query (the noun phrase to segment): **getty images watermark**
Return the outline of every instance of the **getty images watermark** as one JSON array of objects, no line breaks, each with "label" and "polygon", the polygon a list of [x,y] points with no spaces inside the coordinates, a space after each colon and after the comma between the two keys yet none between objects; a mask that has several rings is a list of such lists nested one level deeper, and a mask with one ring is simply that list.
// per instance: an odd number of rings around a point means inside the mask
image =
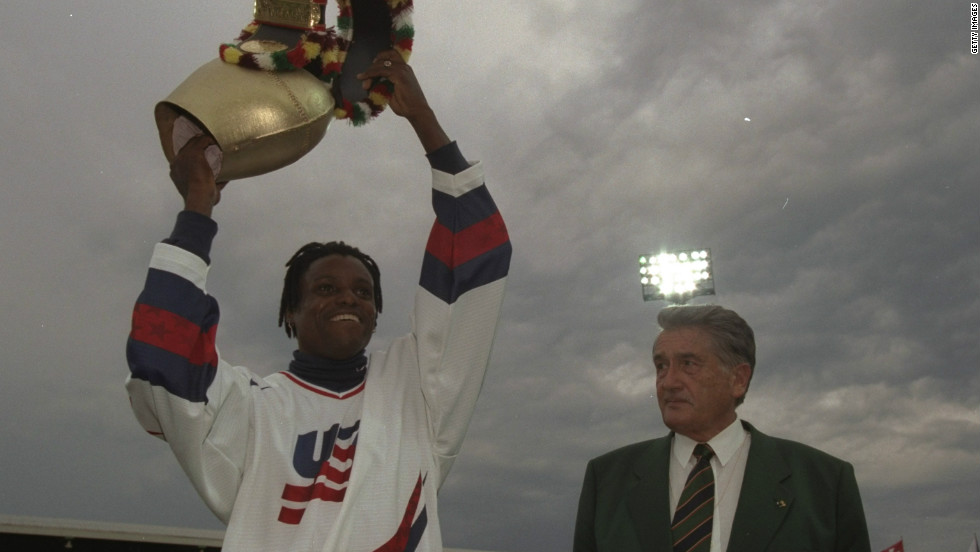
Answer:
[{"label": "getty images watermark", "polygon": [[978,2],[971,2],[970,7],[971,13],[970,20],[971,34],[970,32],[971,40],[971,54],[977,55],[980,49],[980,45],[978,45],[978,41],[980,41],[980,37],[978,37],[978,32],[980,32],[980,24],[978,24]]}]

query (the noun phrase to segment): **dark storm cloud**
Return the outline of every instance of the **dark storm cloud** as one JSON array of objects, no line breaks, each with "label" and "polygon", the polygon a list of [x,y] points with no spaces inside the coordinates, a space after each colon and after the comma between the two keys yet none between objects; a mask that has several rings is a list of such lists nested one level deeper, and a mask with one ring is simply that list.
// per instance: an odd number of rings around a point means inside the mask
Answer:
[{"label": "dark storm cloud", "polygon": [[[804,441],[855,463],[875,547],[884,548],[903,536],[911,551],[962,549],[978,528],[977,466],[980,461],[980,359],[975,342],[980,323],[980,235],[978,58],[968,53],[968,3],[558,2],[465,3],[417,1],[414,65],[442,122],[470,159],[481,159],[514,241],[515,258],[490,373],[461,456],[440,495],[447,545],[501,551],[568,550],[584,462],[611,448],[663,434],[649,362],[659,304],[641,302],[636,256],[665,248],[711,247],[718,295],[707,299],[739,310],[757,330],[760,364],[741,415],[769,433]],[[0,403],[4,513],[213,528],[216,523],[194,494],[163,444],[140,433],[121,388],[128,317],[153,243],[168,234],[179,201],[171,189],[151,119],[152,105],[247,23],[249,2],[179,0],[163,5],[107,1],[4,5],[0,13],[7,56],[1,56],[3,208],[0,229],[5,400]],[[265,373],[281,369],[293,346],[275,325],[282,265],[297,246],[310,240],[345,239],[372,253],[381,265],[386,302],[374,348],[407,330],[413,287],[428,226],[427,168],[408,125],[388,113],[362,130],[335,123],[314,153],[278,173],[231,184],[216,214],[220,226],[208,288],[222,304],[219,345],[226,358]]]}]

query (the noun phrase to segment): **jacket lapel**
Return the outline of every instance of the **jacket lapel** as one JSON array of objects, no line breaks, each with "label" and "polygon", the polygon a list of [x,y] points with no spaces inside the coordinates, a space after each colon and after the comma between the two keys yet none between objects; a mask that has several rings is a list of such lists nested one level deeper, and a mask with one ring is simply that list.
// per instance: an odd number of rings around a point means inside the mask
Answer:
[{"label": "jacket lapel", "polygon": [[791,476],[791,471],[771,438],[760,432],[748,423],[743,421],[743,425],[750,432],[751,442],[742,486],[729,540],[728,552],[755,552],[764,550],[781,524],[792,505],[795,495],[781,483]]},{"label": "jacket lapel", "polygon": [[651,441],[650,447],[639,457],[632,470],[637,479],[636,484],[629,492],[627,498],[628,511],[642,550],[671,550],[672,546],[670,537],[669,458],[671,435]]}]

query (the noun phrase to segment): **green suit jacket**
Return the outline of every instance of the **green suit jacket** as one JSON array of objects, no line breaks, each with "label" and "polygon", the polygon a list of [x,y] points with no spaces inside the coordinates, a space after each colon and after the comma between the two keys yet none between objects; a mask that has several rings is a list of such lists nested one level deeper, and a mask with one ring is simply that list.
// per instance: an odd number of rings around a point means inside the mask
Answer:
[{"label": "green suit jacket", "polygon": [[[734,518],[727,552],[801,551],[870,552],[870,544],[862,505],[853,469],[850,464],[806,445],[765,435],[746,422],[742,422],[752,437],[742,486]],[[670,530],[669,469],[672,435],[627,446],[591,460],[588,464],[580,498],[574,538],[574,552],[670,552],[672,548]]]}]

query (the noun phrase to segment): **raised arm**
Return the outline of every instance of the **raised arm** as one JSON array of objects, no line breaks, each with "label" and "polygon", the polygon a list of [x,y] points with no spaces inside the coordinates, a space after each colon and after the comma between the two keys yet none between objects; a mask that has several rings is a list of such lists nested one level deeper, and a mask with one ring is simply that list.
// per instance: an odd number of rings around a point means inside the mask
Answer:
[{"label": "raised arm", "polygon": [[238,489],[239,477],[244,465],[248,426],[237,422],[247,411],[246,398],[252,376],[240,369],[233,369],[220,359],[215,344],[219,315],[218,303],[205,290],[211,244],[218,227],[210,217],[212,208],[219,200],[223,184],[215,182],[205,151],[215,143],[209,136],[200,136],[190,139],[171,164],[171,179],[184,199],[185,209],[179,213],[172,234],[154,248],[145,284],[133,310],[131,331],[127,343],[127,356],[130,372],[126,385],[134,414],[146,431],[167,441],[198,491],[219,518],[227,521]]},{"label": "raised arm", "polygon": [[424,255],[413,319],[413,332],[434,455],[439,471],[435,484],[441,485],[459,451],[478,397],[490,355],[510,262],[511,248],[507,229],[484,182],[482,164],[468,162],[442,128],[424,95],[414,72],[394,50],[378,54],[370,67],[358,75],[366,84],[376,77],[386,77],[394,86],[389,105],[394,113],[406,119],[412,126],[433,168],[432,204],[435,216]]}]

